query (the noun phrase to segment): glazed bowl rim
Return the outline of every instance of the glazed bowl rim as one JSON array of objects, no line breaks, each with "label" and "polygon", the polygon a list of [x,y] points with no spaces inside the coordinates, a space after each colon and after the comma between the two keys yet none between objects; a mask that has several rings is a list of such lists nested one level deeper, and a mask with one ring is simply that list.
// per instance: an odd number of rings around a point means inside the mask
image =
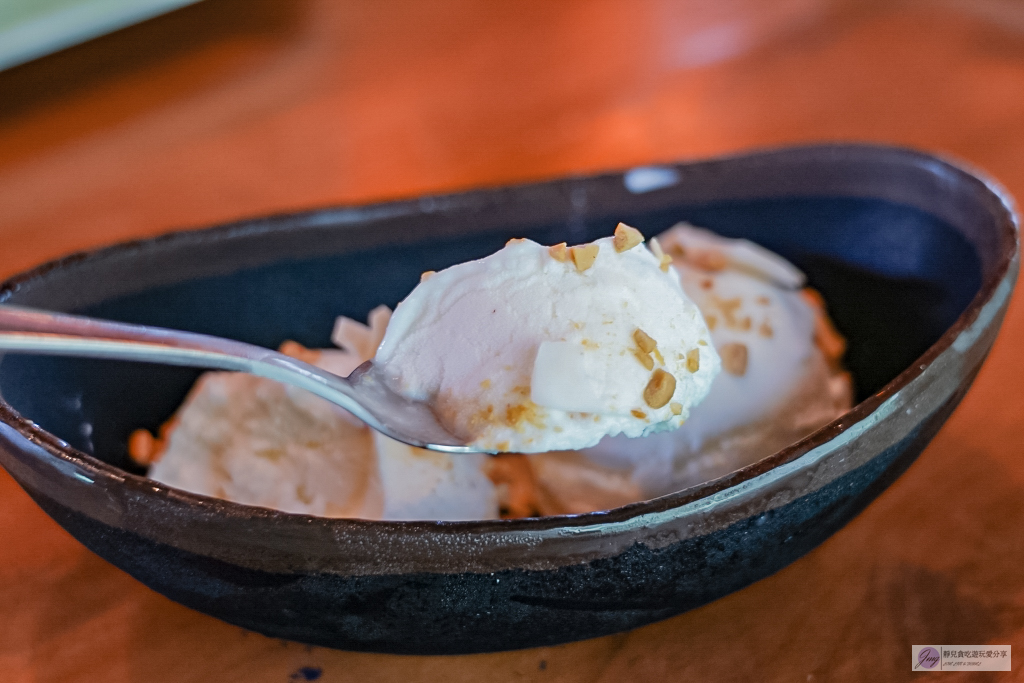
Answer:
[{"label": "glazed bowl rim", "polygon": [[[659,166],[674,168],[765,157],[781,153],[809,154],[846,151],[898,155],[921,162],[939,163],[969,182],[977,183],[997,201],[1004,215],[998,217],[1000,246],[1010,237],[1010,249],[1001,249],[990,274],[984,278],[974,298],[948,329],[922,355],[879,390],[832,421],[781,450],[721,477],[658,497],[602,511],[521,519],[493,519],[458,521],[419,520],[399,521],[327,517],[282,511],[215,498],[178,489],[129,472],[75,448],[33,423],[0,397],[0,421],[12,427],[23,439],[40,446],[46,454],[114,485],[128,486],[143,496],[158,496],[174,499],[209,514],[227,517],[326,525],[334,529],[409,532],[417,529],[460,534],[499,532],[525,532],[616,523],[684,507],[749,482],[784,465],[795,462],[871,417],[885,401],[916,379],[969,329],[1006,281],[1019,252],[1019,222],[1011,196],[997,181],[964,160],[902,146],[867,143],[821,143],[767,147],[703,158],[651,164],[570,176],[578,180],[622,176],[632,169]],[[215,243],[262,232],[287,232],[289,220],[337,210],[384,206],[409,200],[400,199],[364,204],[350,204],[260,216],[204,227],[176,230],[152,237],[125,241],[66,255],[13,275],[0,284],[0,303],[8,300],[19,288],[53,271],[87,261],[100,261],[144,247],[158,247],[163,243],[209,238]],[[446,198],[498,187],[509,189],[543,184],[563,177],[504,185],[478,186],[432,197]]]}]

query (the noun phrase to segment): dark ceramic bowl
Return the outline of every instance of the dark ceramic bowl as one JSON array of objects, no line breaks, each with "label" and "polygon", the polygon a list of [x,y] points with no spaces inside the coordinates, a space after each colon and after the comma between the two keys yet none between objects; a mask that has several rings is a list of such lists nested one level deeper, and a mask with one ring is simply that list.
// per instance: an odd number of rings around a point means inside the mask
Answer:
[{"label": "dark ceramic bowl", "polygon": [[263,634],[339,648],[402,653],[465,653],[554,644],[621,631],[696,607],[767,576],[809,551],[853,517],[908,467],[964,395],[994,341],[1018,271],[1018,243],[1014,217],[1004,195],[973,174],[936,157],[899,149],[858,146],[819,146],[454,195],[261,219],[118,246],[48,264],[2,284],[1,301],[222,335],[270,347],[289,337],[311,346],[326,346],[333,319],[340,314],[361,319],[377,303],[395,304],[415,285],[421,272],[488,254],[513,236],[573,244],[607,235],[620,219],[652,235],[682,220],[758,241],[795,262],[825,296],[837,326],[849,339],[848,365],[855,379],[859,403],[852,411],[798,443],[729,476],[661,498],[601,513],[539,519],[454,523],[341,520],[288,514],[191,495],[149,481],[128,464],[125,442],[132,428],[156,426],[175,410],[198,373],[191,370],[94,360],[7,356],[0,365],[0,462],[41,507],[87,547],[157,591],[193,608]]}]

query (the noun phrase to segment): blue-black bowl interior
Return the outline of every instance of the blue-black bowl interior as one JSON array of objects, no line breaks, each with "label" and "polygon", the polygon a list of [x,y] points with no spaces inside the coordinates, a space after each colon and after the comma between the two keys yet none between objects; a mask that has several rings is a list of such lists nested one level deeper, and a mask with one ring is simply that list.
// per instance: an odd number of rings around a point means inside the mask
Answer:
[{"label": "blue-black bowl interior", "polygon": [[[334,317],[343,315],[361,320],[378,304],[396,305],[418,282],[421,273],[490,254],[515,235],[545,243],[577,243],[608,235],[620,219],[652,236],[683,219],[731,237],[747,237],[784,256],[806,272],[811,286],[823,293],[836,326],[849,339],[845,364],[853,374],[858,401],[879,390],[931,346],[968,306],[981,287],[981,266],[975,249],[955,228],[931,215],[908,206],[872,199],[812,197],[721,202],[623,215],[592,216],[533,226],[509,223],[507,229],[369,248],[308,258],[282,260],[218,276],[187,280],[103,301],[78,312],[104,318],[197,331],[273,347],[290,338],[310,347],[328,346]],[[139,471],[127,458],[126,439],[135,428],[155,429],[174,412],[199,373],[190,369],[110,361],[7,355],[0,364],[0,394],[23,415],[76,448],[129,471]],[[172,258],[165,267],[176,268]]]}]

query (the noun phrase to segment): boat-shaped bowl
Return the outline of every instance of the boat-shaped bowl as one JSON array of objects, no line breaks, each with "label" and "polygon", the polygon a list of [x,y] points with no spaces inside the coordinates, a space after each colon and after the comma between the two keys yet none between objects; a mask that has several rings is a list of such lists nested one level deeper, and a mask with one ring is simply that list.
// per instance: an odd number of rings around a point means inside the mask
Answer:
[{"label": "boat-shaped bowl", "polygon": [[154,428],[174,411],[198,374],[194,370],[108,361],[7,355],[0,364],[0,462],[45,511],[85,546],[153,589],[196,610],[270,636],[337,648],[399,653],[466,653],[549,645],[622,631],[688,610],[748,585],[793,562],[839,529],[908,468],[966,393],[997,335],[1018,271],[1018,227],[1008,200],[994,184],[955,163],[911,150],[861,145],[818,145],[455,194],[262,218],[123,244],[51,262],[0,284],[0,301],[209,333],[273,347],[288,337],[310,346],[326,346],[335,315],[363,318],[376,304],[395,304],[417,283],[420,273],[488,254],[512,237],[576,244],[609,234],[620,219],[652,235],[682,220],[756,241],[794,261],[825,296],[832,318],[850,343],[846,361],[858,391],[853,410],[784,450],[724,477],[663,497],[602,512],[571,516],[468,522],[388,522],[301,516],[198,496],[149,481],[127,459],[126,440],[135,427]]}]

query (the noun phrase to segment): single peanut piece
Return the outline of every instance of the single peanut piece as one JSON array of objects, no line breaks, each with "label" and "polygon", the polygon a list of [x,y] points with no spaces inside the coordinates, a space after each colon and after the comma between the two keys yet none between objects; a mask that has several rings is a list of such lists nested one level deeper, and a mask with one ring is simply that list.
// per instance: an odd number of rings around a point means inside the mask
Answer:
[{"label": "single peanut piece", "polygon": [[747,370],[748,362],[748,349],[746,345],[741,343],[726,343],[719,350],[723,369],[735,376],[743,376]]},{"label": "single peanut piece", "polygon": [[156,459],[155,457],[158,452],[158,446],[157,441],[153,435],[147,430],[143,429],[137,429],[130,434],[128,442],[128,451],[129,455],[134,462],[140,465],[147,466],[153,463]]},{"label": "single peanut piece", "polygon": [[670,400],[674,394],[676,385],[675,377],[669,373],[660,368],[655,370],[643,393],[643,397],[646,404],[652,408],[657,409],[666,405]]},{"label": "single peanut piece", "polygon": [[582,273],[592,267],[599,253],[599,245],[595,244],[588,244],[570,248],[570,253],[577,270]]},{"label": "single peanut piece", "polygon": [[640,231],[632,227],[620,222],[615,229],[613,239],[613,245],[617,253],[621,253],[627,251],[640,244],[644,241],[644,237]]},{"label": "single peanut piece", "polygon": [[310,364],[315,364],[320,358],[320,351],[314,349],[310,349],[292,340],[286,340],[279,346],[278,351],[284,355],[301,360]]},{"label": "single peanut piece", "polygon": [[650,353],[657,348],[657,344],[655,340],[644,332],[642,329],[638,328],[633,332],[633,338],[636,342],[639,348],[646,353]]},{"label": "single peanut piece", "polygon": [[831,323],[827,316],[824,300],[820,293],[808,286],[799,291],[802,297],[812,308],[815,314],[814,342],[830,362],[835,363],[844,355],[846,348],[846,340]]},{"label": "single peanut piece", "polygon": [[652,238],[649,242],[650,250],[659,261],[659,267],[664,272],[668,272],[668,269],[672,262],[672,258],[664,252],[660,244],[656,238]]},{"label": "single peanut piece", "polygon": [[632,351],[635,356],[648,371],[653,370],[654,366],[654,361],[649,353],[646,352],[641,349],[633,349]]},{"label": "single peanut piece", "polygon": [[686,361],[686,367],[689,372],[694,373],[698,371],[700,367],[700,354],[699,349],[695,348],[687,352]]},{"label": "single peanut piece", "polygon": [[710,250],[690,254],[688,260],[696,266],[704,270],[713,272],[725,269],[729,264],[729,260],[725,254],[716,250]]}]

